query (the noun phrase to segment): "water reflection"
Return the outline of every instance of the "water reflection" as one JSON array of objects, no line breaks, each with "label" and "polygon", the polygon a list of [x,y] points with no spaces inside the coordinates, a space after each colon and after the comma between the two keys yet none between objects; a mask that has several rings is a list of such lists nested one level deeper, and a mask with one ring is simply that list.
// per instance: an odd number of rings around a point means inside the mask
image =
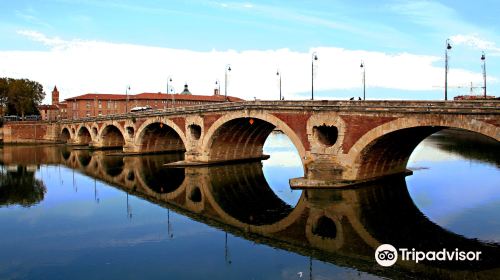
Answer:
[{"label": "water reflection", "polygon": [[[161,263],[171,264],[151,267],[141,277],[164,275],[166,267],[195,265],[197,270],[205,273],[191,278],[249,278],[254,264],[242,261],[241,256],[251,255],[251,259],[263,258],[255,246],[242,246],[242,239],[307,257],[307,266],[296,269],[290,266],[292,256],[287,255],[285,264],[270,262],[269,266],[284,266],[277,278],[297,279],[300,271],[304,277],[328,266],[330,276],[353,267],[360,275],[353,276],[346,272],[343,277],[355,278],[373,275],[394,278],[493,278],[499,275],[500,246],[496,243],[488,243],[454,233],[435,223],[423,210],[403,177],[370,183],[350,189],[310,190],[294,193],[295,199],[285,199],[272,182],[281,174],[273,174],[275,165],[264,167],[259,163],[197,168],[165,168],[162,164],[179,160],[183,155],[175,154],[126,157],[101,152],[43,147],[37,153],[37,159],[30,159],[35,163],[60,164],[77,172],[76,181],[64,179],[80,186],[80,196],[71,198],[61,196],[61,200],[72,200],[65,213],[75,208],[75,215],[94,217],[95,222],[75,220],[71,225],[95,228],[96,236],[81,235],[78,230],[68,231],[64,225],[53,223],[55,240],[47,243],[55,247],[61,232],[74,243],[87,244],[97,237],[99,245],[90,246],[96,253],[84,252],[93,256],[102,253],[103,248],[120,248],[120,254],[134,251],[127,256],[141,266],[148,266],[142,259],[153,262],[151,256],[160,255],[159,250],[170,253],[168,263],[163,256]],[[398,248],[416,248],[422,251],[449,249],[481,251],[483,258],[478,262],[423,262],[418,264],[400,261],[390,269],[381,269],[375,262],[373,256],[375,248],[387,242]],[[42,182],[25,166],[32,164],[27,154],[39,149],[26,150],[22,147],[4,147],[1,160],[5,166],[16,166],[16,171],[9,176]],[[145,224],[159,215],[167,222],[160,229],[165,235],[155,236]],[[137,237],[105,238],[105,228],[112,232],[117,230],[140,233]],[[189,224],[177,215],[172,216],[172,210],[210,227],[209,229]],[[119,227],[114,212],[119,212],[118,217],[126,216],[131,227],[126,230]],[[99,212],[96,205],[83,207],[77,200],[84,200],[87,195],[99,204]],[[173,247],[165,248],[164,240],[185,245],[187,251],[183,252]],[[48,194],[61,192],[46,174],[44,180],[48,182]],[[203,265],[212,262],[219,252],[223,255],[224,265]],[[121,265],[114,276],[125,276],[133,268]],[[25,196],[38,196],[41,202],[46,191],[25,188],[33,193]],[[121,191],[118,199],[111,199],[109,185]],[[225,235],[219,239],[207,236],[214,228]],[[192,272],[185,269],[173,278],[180,279]],[[168,208],[151,210],[145,204]],[[0,275],[10,269],[8,265],[0,269]],[[213,244],[219,244],[225,247],[212,250]],[[0,213],[0,225],[7,219]],[[255,275],[266,275],[269,271],[260,271]],[[239,267],[231,271],[228,266]],[[66,172],[62,177],[73,175]],[[4,191],[0,195],[4,202]]]},{"label": "water reflection", "polygon": [[43,182],[35,178],[35,174],[36,166],[31,165],[31,166],[12,165],[10,166],[3,166],[0,172],[0,207],[4,206],[19,205],[25,207],[30,207],[42,201],[47,190]]}]

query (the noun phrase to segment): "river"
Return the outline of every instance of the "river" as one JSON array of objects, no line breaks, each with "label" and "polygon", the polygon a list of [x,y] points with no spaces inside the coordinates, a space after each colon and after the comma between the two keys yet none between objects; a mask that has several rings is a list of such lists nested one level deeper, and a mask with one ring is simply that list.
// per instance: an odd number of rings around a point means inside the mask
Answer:
[{"label": "river", "polygon": [[[296,150],[285,135],[273,132],[264,145],[264,152],[272,156],[264,162],[196,168],[165,168],[163,164],[182,159],[182,154],[135,156],[118,156],[111,151],[91,151],[75,147],[57,146],[5,146],[1,148],[0,199],[0,279],[364,279],[395,278],[459,279],[470,278],[494,279],[500,276],[500,144],[470,133],[448,130],[433,135],[422,142],[413,153],[407,166],[414,174],[406,177],[396,177],[345,189],[305,190],[291,190],[287,181],[291,178],[303,176],[302,164]],[[373,256],[377,245],[389,243],[397,247],[429,251],[445,248],[482,251],[481,261],[461,262],[398,262],[395,266],[386,268],[377,265]]]}]

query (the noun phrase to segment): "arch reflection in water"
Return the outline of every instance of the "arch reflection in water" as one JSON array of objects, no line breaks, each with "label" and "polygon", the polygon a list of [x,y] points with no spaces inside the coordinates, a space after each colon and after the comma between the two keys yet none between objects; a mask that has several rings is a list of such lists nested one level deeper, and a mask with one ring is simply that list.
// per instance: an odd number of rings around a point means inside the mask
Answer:
[{"label": "arch reflection in water", "polygon": [[210,186],[210,193],[212,193],[217,204],[229,215],[241,222],[253,225],[265,225],[272,224],[281,220],[292,212],[292,207],[284,202],[275,194],[266,181],[262,171],[262,165],[259,161],[255,163],[241,164],[209,168]]},{"label": "arch reflection in water", "polygon": [[477,238],[482,240],[500,242],[500,225],[497,221],[500,208],[500,143],[487,137],[471,132],[456,130],[444,130],[424,140],[417,148],[410,159],[409,168],[414,170],[414,174],[407,178],[409,192],[416,205],[430,220],[451,231],[472,238]]},{"label": "arch reflection in water", "polygon": [[[286,204],[273,193],[263,175],[260,163],[245,164],[185,169],[185,179],[172,196],[158,196],[153,187],[146,185],[142,186],[138,185],[131,193],[158,204],[174,209],[182,214],[253,241],[295,252],[339,265],[354,267],[368,272],[390,276],[390,272],[382,272],[374,268],[373,252],[380,244],[389,243],[398,248],[417,248],[421,251],[438,251],[444,248],[452,251],[456,248],[467,251],[482,251],[482,259],[478,262],[426,262],[417,264],[410,262],[398,262],[395,269],[405,274],[433,277],[445,275],[452,278],[461,278],[472,275],[487,277],[499,273],[498,260],[500,256],[500,248],[498,244],[489,244],[473,239],[469,239],[446,230],[427,219],[414,204],[408,192],[405,179],[401,177],[364,185],[354,189],[340,190],[306,190],[295,207]],[[140,161],[125,165],[141,177],[147,166],[159,166],[152,162]],[[124,185],[119,187],[129,191],[131,185]],[[163,172],[162,168],[157,168],[159,173]],[[464,270],[477,271],[473,273]],[[152,177],[157,173],[150,173]]]},{"label": "arch reflection in water", "polygon": [[[104,153],[88,153],[91,158],[89,165],[83,166],[78,159],[85,151],[71,151],[67,160],[59,151],[59,160],[68,166],[134,195],[182,214],[196,220],[243,238],[338,265],[345,266],[387,277],[395,277],[444,278],[492,278],[500,272],[498,261],[500,253],[498,244],[487,244],[452,233],[430,221],[414,204],[408,192],[405,179],[401,177],[344,190],[308,190],[303,192],[296,205],[287,205],[272,192],[259,164],[237,165],[184,169],[184,179],[174,191],[167,193],[154,192],[154,180],[152,187],[142,178],[158,176],[167,170],[162,168],[162,157],[150,157],[148,161],[143,157],[119,157],[123,165],[121,173],[113,177],[102,167],[108,159]],[[374,261],[373,252],[382,243],[389,243],[398,248],[416,248],[421,251],[459,248],[463,250],[483,251],[481,262],[460,263],[448,262],[422,262],[417,265],[411,262],[399,262],[390,270],[380,270]],[[231,252],[231,260],[238,256],[238,252]],[[254,206],[258,205],[252,209],[240,209]],[[272,213],[268,218],[264,213]],[[146,177],[145,172],[151,172]]]},{"label": "arch reflection in water", "polygon": [[140,168],[137,173],[144,184],[148,186],[152,190],[157,193],[169,193],[174,191],[182,185],[185,177],[185,172],[183,168],[165,168],[164,165],[166,163],[178,161],[183,159],[183,154],[175,153],[177,154],[151,155],[140,157]]}]

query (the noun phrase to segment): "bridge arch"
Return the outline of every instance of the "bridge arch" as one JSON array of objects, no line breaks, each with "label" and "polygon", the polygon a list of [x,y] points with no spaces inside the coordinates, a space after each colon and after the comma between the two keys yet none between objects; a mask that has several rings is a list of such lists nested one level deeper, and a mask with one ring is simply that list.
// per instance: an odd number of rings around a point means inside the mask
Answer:
[{"label": "bridge arch", "polygon": [[113,124],[107,124],[103,125],[99,134],[101,142],[101,146],[104,147],[123,147],[125,143],[125,134],[122,129],[118,126]]},{"label": "bridge arch", "polygon": [[270,133],[275,129],[281,130],[292,142],[297,150],[303,164],[306,156],[306,149],[297,134],[283,121],[273,115],[261,112],[234,112],[227,114],[215,121],[206,133],[201,144],[201,148],[204,154],[208,156],[208,161],[225,161],[254,158],[258,158],[262,157],[263,146]]},{"label": "bridge arch", "polygon": [[59,137],[60,141],[65,142],[63,143],[68,143],[72,138],[71,134],[71,130],[67,127],[63,127],[62,129]]},{"label": "bridge arch", "polygon": [[349,151],[347,158],[351,160],[354,167],[346,171],[349,178],[356,179],[366,179],[378,177],[396,173],[404,172],[409,158],[414,150],[420,142],[432,134],[440,130],[448,128],[455,128],[477,133],[481,134],[500,142],[500,128],[482,121],[474,121],[464,122],[459,119],[447,120],[441,119],[437,121],[432,119],[418,118],[401,118],[376,127],[371,130],[360,138],[352,147]]},{"label": "bridge arch", "polygon": [[137,130],[134,142],[139,148],[139,152],[147,152],[174,151],[185,151],[187,142],[183,131],[171,120],[165,120],[149,119],[142,124]]},{"label": "bridge arch", "polygon": [[89,128],[84,125],[81,125],[77,130],[76,140],[79,144],[83,144],[87,145],[93,140],[92,135]]}]

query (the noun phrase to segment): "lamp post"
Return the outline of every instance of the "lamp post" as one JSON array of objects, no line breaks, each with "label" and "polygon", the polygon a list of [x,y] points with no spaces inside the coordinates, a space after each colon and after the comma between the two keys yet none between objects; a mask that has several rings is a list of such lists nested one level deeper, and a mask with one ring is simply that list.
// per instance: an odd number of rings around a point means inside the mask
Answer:
[{"label": "lamp post", "polygon": [[363,89],[363,102],[366,98],[366,86],[365,71],[365,69],[366,71],[365,66],[363,61],[361,61],[360,67],[362,71],[362,75]]},{"label": "lamp post", "polygon": [[[172,90],[171,87],[168,86],[172,83],[172,79],[170,75],[167,80],[167,94],[170,94],[171,90]],[[174,98],[172,94],[172,109],[174,106],[174,101],[173,97]],[[167,97],[167,102],[168,102],[168,95]],[[167,107],[168,107],[168,103],[167,103]]]},{"label": "lamp post", "polygon": [[172,81],[172,78],[169,76],[167,80],[167,94],[171,93],[170,92],[169,83],[173,82]]},{"label": "lamp post", "polygon": [[228,64],[227,66],[226,64],[225,73],[225,101],[227,101],[227,86],[228,72],[232,71],[231,70],[231,66]]},{"label": "lamp post", "polygon": [[311,72],[311,100],[314,100],[314,62],[318,60],[317,54],[318,53],[314,52],[312,54]]},{"label": "lamp post", "polygon": [[126,103],[125,110],[126,112],[124,113],[128,114],[128,101],[129,103],[128,91],[130,90],[130,86],[127,86],[126,91]]},{"label": "lamp post", "polygon": [[482,67],[483,73],[483,77],[484,87],[483,85],[484,92],[484,96],[485,100],[487,96],[486,79],[486,59],[484,51],[482,53],[481,59],[483,63]]},{"label": "lamp post", "polygon": [[451,50],[452,48],[452,46],[450,44],[450,40],[448,39],[446,40],[445,57],[445,100],[447,100],[447,96],[448,83],[447,79],[448,75],[448,50]]},{"label": "lamp post", "polygon": [[279,100],[282,100],[282,77],[280,72],[279,69],[278,69],[276,73],[276,74],[279,78]]}]

